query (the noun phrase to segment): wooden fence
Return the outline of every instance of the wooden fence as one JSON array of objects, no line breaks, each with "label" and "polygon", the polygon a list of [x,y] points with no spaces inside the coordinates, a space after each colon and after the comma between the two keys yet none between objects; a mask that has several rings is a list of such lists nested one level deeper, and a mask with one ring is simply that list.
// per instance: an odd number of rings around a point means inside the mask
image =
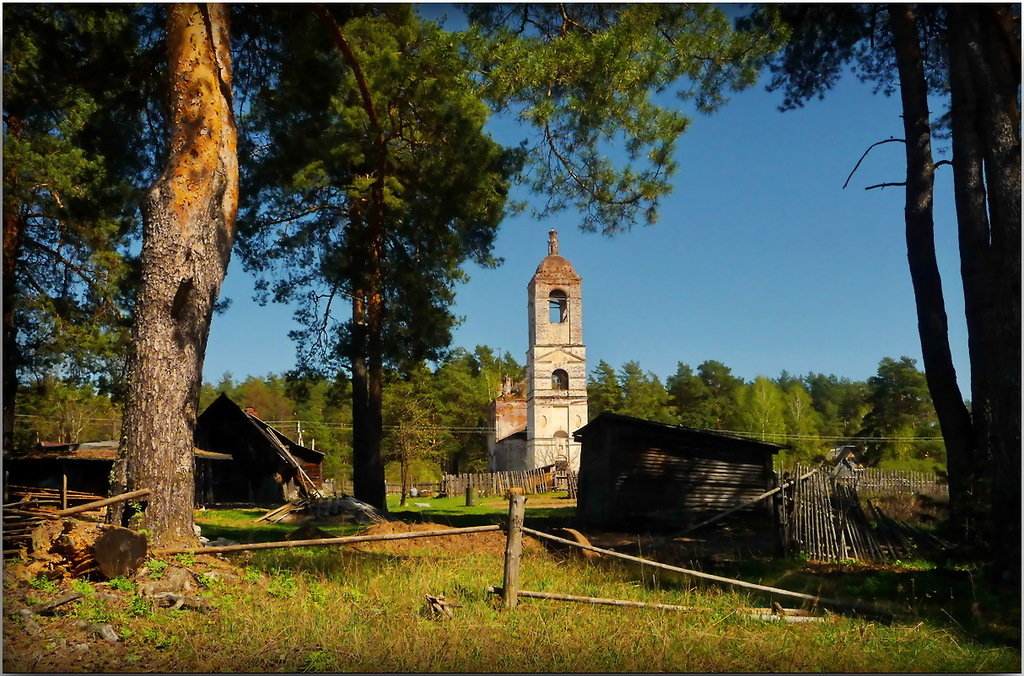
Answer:
[{"label": "wooden fence", "polygon": [[548,492],[555,490],[555,477],[552,471],[544,469],[536,469],[527,471],[516,471],[489,473],[444,474],[441,479],[440,488],[441,493],[451,496],[463,495],[468,487],[477,488],[481,497],[506,495],[511,488],[521,488],[525,494],[532,494]]},{"label": "wooden fence", "polygon": [[894,470],[885,470],[877,468],[868,468],[861,470],[855,470],[853,475],[849,477],[838,477],[841,482],[855,485],[858,491],[862,493],[895,494],[922,494],[937,498],[948,499],[948,483],[944,477],[934,473],[916,471]]},{"label": "wooden fence", "polygon": [[[783,544],[791,553],[797,553],[819,561],[840,561],[850,559],[864,561],[880,561],[913,557],[920,544],[932,546],[945,546],[942,542],[903,523],[888,517],[869,500],[862,500],[862,492],[885,493],[935,491],[940,482],[923,473],[866,471],[873,473],[851,477],[834,477],[825,468],[782,490],[776,504]],[[797,466],[792,472],[802,476],[808,468]]]}]

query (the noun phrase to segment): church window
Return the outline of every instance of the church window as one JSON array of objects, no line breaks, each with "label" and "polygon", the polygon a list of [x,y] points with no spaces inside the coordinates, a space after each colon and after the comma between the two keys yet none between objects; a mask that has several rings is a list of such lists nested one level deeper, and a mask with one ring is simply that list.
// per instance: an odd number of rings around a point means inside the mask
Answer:
[{"label": "church window", "polygon": [[553,290],[549,296],[549,323],[564,323],[567,319],[568,311],[567,296],[565,292],[560,290]]},{"label": "church window", "polygon": [[551,385],[553,390],[569,390],[568,375],[566,371],[561,369],[557,369],[552,373],[551,380]]}]

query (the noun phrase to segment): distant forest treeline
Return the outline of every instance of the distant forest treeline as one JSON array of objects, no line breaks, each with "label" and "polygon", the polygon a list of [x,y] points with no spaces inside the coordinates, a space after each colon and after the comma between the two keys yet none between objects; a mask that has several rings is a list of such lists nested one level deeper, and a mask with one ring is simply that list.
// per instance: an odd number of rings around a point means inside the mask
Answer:
[{"label": "distant forest treeline", "polygon": [[[881,359],[876,375],[864,382],[818,373],[796,376],[784,371],[776,378],[759,376],[750,382],[736,376],[721,362],[708,359],[695,367],[679,362],[676,372],[664,380],[632,360],[617,369],[602,360],[591,370],[588,380],[590,418],[605,411],[658,421],[751,436],[788,446],[779,459],[784,463],[822,460],[832,447],[855,444],[867,464],[893,468],[944,470],[945,451],[923,373],[909,357]],[[414,446],[413,472],[426,481],[442,471],[485,471],[487,466],[488,404],[500,391],[503,376],[522,379],[524,367],[508,354],[480,345],[471,351],[458,347],[436,365],[423,364],[405,374],[393,374],[385,393],[385,445],[389,461],[408,460],[409,447]],[[351,386],[343,375],[333,379],[293,373],[237,380],[228,372],[216,383],[204,382],[200,397],[200,412],[222,392],[305,445],[326,453],[324,475],[342,480],[350,479],[351,447]],[[41,442],[91,441],[118,436],[121,405],[89,384],[45,378],[28,384],[18,402],[16,430],[19,449]],[[398,462],[388,474],[397,480]]]}]

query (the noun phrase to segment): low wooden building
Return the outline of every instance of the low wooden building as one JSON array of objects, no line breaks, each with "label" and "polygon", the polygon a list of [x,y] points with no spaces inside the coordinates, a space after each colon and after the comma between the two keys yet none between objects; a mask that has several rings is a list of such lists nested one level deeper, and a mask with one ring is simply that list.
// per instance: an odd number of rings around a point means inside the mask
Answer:
[{"label": "low wooden building", "polygon": [[254,415],[244,410],[223,393],[198,416],[194,445],[201,449],[232,456],[234,461],[230,475],[219,485],[218,502],[240,502],[266,504],[280,504],[297,492],[301,495],[316,493],[322,485],[321,466],[324,457],[323,453],[299,445]]},{"label": "low wooden building", "polygon": [[[103,496],[108,495],[112,468],[118,452],[118,440],[107,440],[79,443],[56,443],[42,442],[30,451],[5,459],[4,466],[7,485],[75,491]],[[231,473],[229,467],[233,458],[229,455],[194,449],[196,482],[195,501],[197,507],[216,503],[220,486]]]},{"label": "low wooden building", "polygon": [[[736,436],[660,423],[615,414],[603,413],[575,433],[575,438],[582,443],[577,502],[577,515],[584,524],[608,527],[634,527],[640,524],[653,528],[691,525],[759,495],[773,486],[772,456],[784,447]],[[766,501],[750,509],[771,509]]]}]

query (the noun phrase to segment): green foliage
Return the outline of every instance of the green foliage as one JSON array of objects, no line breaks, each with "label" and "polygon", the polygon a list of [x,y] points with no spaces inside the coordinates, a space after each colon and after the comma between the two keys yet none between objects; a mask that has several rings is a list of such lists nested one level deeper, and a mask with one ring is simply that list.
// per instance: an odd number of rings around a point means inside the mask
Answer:
[{"label": "green foliage", "polygon": [[666,382],[666,388],[668,392],[670,404],[675,407],[680,425],[698,429],[714,427],[714,419],[710,411],[711,392],[703,380],[694,373],[691,367],[682,362],[678,362],[676,373],[669,377]]},{"label": "green foliage", "polygon": [[71,581],[71,587],[73,591],[80,593],[87,597],[95,596],[95,589],[89,581],[84,579],[75,579]]},{"label": "green foliage", "polygon": [[111,401],[109,395],[98,393],[94,384],[89,382],[82,383],[46,376],[23,385],[17,404],[18,417],[15,424],[16,446],[20,448],[29,448],[41,441],[72,443],[118,438],[120,429],[120,407]]},{"label": "green foliage", "polygon": [[187,553],[182,553],[175,555],[175,561],[180,564],[187,567],[192,567],[195,563],[195,559],[193,554]]},{"label": "green foliage", "polygon": [[150,601],[139,595],[133,595],[128,602],[128,613],[133,616],[138,617],[148,617],[152,611],[152,605]]},{"label": "green foliage", "polygon": [[150,559],[145,562],[146,567],[149,571],[149,577],[152,579],[160,579],[168,566],[168,562],[156,559]]},{"label": "green foliage", "polygon": [[134,591],[136,588],[136,583],[122,576],[118,576],[109,580],[108,583],[111,589],[122,591]]},{"label": "green foliage", "polygon": [[[509,179],[517,167],[517,151],[505,151],[482,132],[488,111],[476,95],[449,37],[433,24],[417,20],[408,7],[394,5],[375,9],[340,10],[339,25],[352,47],[352,58],[345,60],[313,13],[281,13],[268,25],[272,73],[254,97],[251,112],[242,122],[247,146],[261,148],[252,164],[244,168],[243,182],[254,199],[240,213],[241,254],[248,268],[265,277],[262,286],[278,301],[313,298],[314,303],[303,303],[296,318],[311,329],[297,334],[303,365],[345,366],[362,351],[352,341],[352,325],[329,315],[332,302],[384,293],[376,357],[386,363],[406,365],[438,357],[448,342],[455,319],[450,310],[455,284],[466,279],[460,266],[466,259],[492,267],[491,245],[504,208]],[[360,96],[364,84],[370,103]],[[371,245],[376,257],[366,256]]]},{"label": "green foliage", "polygon": [[[546,196],[544,214],[575,206],[583,216],[582,229],[610,233],[656,221],[659,199],[670,191],[675,141],[689,124],[681,113],[655,104],[651,96],[674,87],[679,98],[693,101],[699,111],[709,112],[724,104],[727,90],[738,90],[753,84],[759,68],[780,42],[771,36],[785,31],[734,32],[724,13],[713,5],[587,5],[523,5],[474,5],[467,10],[473,27],[460,36],[469,59],[478,67],[482,95],[499,111],[508,111],[525,126],[537,130],[530,151],[529,179],[532,190]],[[625,149],[627,158],[617,167],[604,150],[610,143]]]},{"label": "green foliage", "polygon": [[48,592],[57,592],[60,588],[58,584],[53,580],[43,575],[37,575],[29,581],[30,586],[35,589]]},{"label": "green foliage", "polygon": [[[878,374],[868,380],[870,411],[865,415],[859,436],[869,438],[865,443],[868,459],[875,464],[883,458],[902,460],[913,458],[944,460],[945,455],[941,440],[923,443],[915,440],[920,437],[940,437],[940,432],[924,374],[916,368],[916,360],[902,356],[898,361],[887,357],[879,363]],[[871,438],[888,437],[890,439],[878,441]]]},{"label": "green foliage", "polygon": [[[4,244],[14,243],[13,285],[3,293],[12,294],[18,334],[16,364],[20,374],[71,376],[79,380],[96,379],[102,387],[118,393],[127,334],[126,311],[130,303],[131,265],[124,248],[135,223],[134,191],[147,178],[147,167],[161,144],[146,131],[160,129],[158,110],[147,108],[156,79],[138,77],[139,72],[158,72],[159,46],[147,43],[147,23],[153,12],[127,6],[85,7],[70,5],[4,6],[4,175],[4,215],[16,219],[19,237]],[[145,126],[144,113],[151,114],[152,127]]]},{"label": "green foliage", "polygon": [[591,419],[603,412],[615,413],[620,412],[624,404],[622,388],[620,384],[616,373],[613,367],[602,359],[593,370],[588,378],[588,412]]},{"label": "green foliage", "polygon": [[665,423],[676,423],[676,417],[669,403],[669,397],[659,378],[651,372],[644,372],[637,361],[631,361],[624,364],[618,375],[623,398],[623,407],[617,412],[630,416]]},{"label": "green foliage", "polygon": [[770,441],[777,441],[780,433],[785,432],[785,423],[783,416],[785,405],[781,391],[773,382],[763,376],[757,376],[751,384],[737,390],[736,428],[751,433],[761,440]]}]

